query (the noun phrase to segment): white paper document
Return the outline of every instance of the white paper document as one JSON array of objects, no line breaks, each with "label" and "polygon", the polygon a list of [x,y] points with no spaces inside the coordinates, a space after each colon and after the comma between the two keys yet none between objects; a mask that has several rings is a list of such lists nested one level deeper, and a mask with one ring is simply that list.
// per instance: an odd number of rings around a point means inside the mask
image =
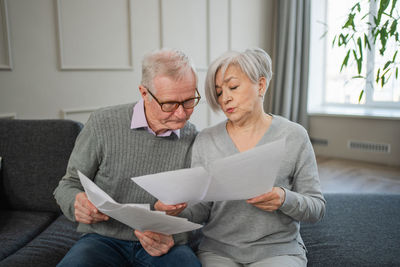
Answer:
[{"label": "white paper document", "polygon": [[79,171],[78,172],[79,178],[90,201],[103,213],[129,226],[142,232],[146,230],[166,234],[174,234],[193,230],[201,228],[202,225],[193,223],[184,218],[181,218],[167,215],[163,212],[155,211],[150,211],[150,204],[121,204],[116,202],[92,181]]},{"label": "white paper document", "polygon": [[284,138],[268,144],[256,147],[250,150],[217,160],[210,165],[208,169],[201,167],[165,172],[137,177],[131,179],[151,194],[166,204],[174,204],[186,202],[193,203],[204,201],[218,201],[247,199],[258,196],[271,190],[274,184],[277,173],[285,151],[285,143]]}]

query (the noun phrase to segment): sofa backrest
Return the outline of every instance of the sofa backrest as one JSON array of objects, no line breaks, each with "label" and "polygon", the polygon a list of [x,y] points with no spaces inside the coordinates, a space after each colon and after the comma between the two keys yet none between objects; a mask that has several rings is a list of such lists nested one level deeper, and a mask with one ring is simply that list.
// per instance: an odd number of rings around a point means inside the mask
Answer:
[{"label": "sofa backrest", "polygon": [[59,208],[54,199],[53,192],[62,176],[65,174],[67,164],[77,136],[82,128],[82,123],[66,120],[3,120],[0,120],[0,156],[2,159],[2,167],[0,177],[0,186],[1,208],[7,209],[20,210],[49,211],[59,212]]}]

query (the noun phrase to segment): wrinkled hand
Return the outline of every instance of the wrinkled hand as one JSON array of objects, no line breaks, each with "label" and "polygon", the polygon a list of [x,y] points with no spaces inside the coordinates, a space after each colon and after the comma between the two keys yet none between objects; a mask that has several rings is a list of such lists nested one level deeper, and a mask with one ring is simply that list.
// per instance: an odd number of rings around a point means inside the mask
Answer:
[{"label": "wrinkled hand", "polygon": [[81,192],[76,195],[75,200],[74,206],[75,210],[75,217],[76,221],[87,224],[90,224],[108,220],[109,218],[108,216],[102,213],[89,201],[85,192]]},{"label": "wrinkled hand", "polygon": [[247,203],[254,205],[256,207],[261,209],[265,211],[274,211],[280,208],[284,202],[285,200],[285,192],[282,188],[278,187],[273,187],[271,191],[256,197],[247,200]]},{"label": "wrinkled hand", "polygon": [[172,205],[168,205],[158,200],[155,204],[154,206],[155,210],[160,211],[165,211],[167,215],[177,216],[179,214],[187,207],[187,203],[183,203]]},{"label": "wrinkled hand", "polygon": [[139,240],[142,246],[150,256],[161,256],[167,253],[174,244],[174,239],[173,241],[172,235],[166,235],[159,233],[151,232],[149,231],[141,232],[137,230],[136,229],[134,233]]}]

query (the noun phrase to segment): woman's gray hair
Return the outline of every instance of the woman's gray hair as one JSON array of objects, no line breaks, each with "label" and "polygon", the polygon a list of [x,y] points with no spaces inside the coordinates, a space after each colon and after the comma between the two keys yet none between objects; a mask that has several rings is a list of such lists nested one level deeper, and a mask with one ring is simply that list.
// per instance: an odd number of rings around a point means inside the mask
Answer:
[{"label": "woman's gray hair", "polygon": [[196,80],[196,87],[197,85],[198,78],[193,62],[187,55],[181,51],[176,49],[170,49],[164,48],[162,49],[153,51],[145,55],[142,62],[142,78],[141,83],[144,87],[149,88],[156,90],[153,86],[153,79],[157,76],[161,75],[169,77],[175,80],[179,80],[185,75],[188,68],[192,70]]},{"label": "woman's gray hair", "polygon": [[223,77],[228,67],[232,65],[239,67],[242,72],[254,83],[258,82],[260,78],[265,77],[266,81],[266,90],[268,89],[269,83],[272,77],[272,65],[270,56],[263,50],[259,48],[255,48],[253,49],[248,49],[243,52],[229,51],[225,53],[211,63],[208,69],[205,84],[205,93],[207,101],[213,111],[219,111],[220,107],[218,103],[216,89],[215,90],[216,76],[217,73],[220,69]]}]

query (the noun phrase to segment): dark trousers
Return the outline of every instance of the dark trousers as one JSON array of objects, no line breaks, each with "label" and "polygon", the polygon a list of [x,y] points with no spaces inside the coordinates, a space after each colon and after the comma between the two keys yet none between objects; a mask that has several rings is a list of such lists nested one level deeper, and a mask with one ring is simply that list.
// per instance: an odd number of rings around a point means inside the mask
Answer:
[{"label": "dark trousers", "polygon": [[172,266],[191,266],[189,267],[201,266],[201,264],[192,250],[188,246],[182,245],[175,246],[166,254],[162,256],[156,257],[151,256],[146,252],[138,241],[126,241],[94,234],[86,234],[78,240],[78,241],[70,250],[58,265],[58,267],[71,266],[83,266],[87,267],[91,266],[95,267],[104,266],[127,266],[150,267],[161,266],[165,267]]}]

